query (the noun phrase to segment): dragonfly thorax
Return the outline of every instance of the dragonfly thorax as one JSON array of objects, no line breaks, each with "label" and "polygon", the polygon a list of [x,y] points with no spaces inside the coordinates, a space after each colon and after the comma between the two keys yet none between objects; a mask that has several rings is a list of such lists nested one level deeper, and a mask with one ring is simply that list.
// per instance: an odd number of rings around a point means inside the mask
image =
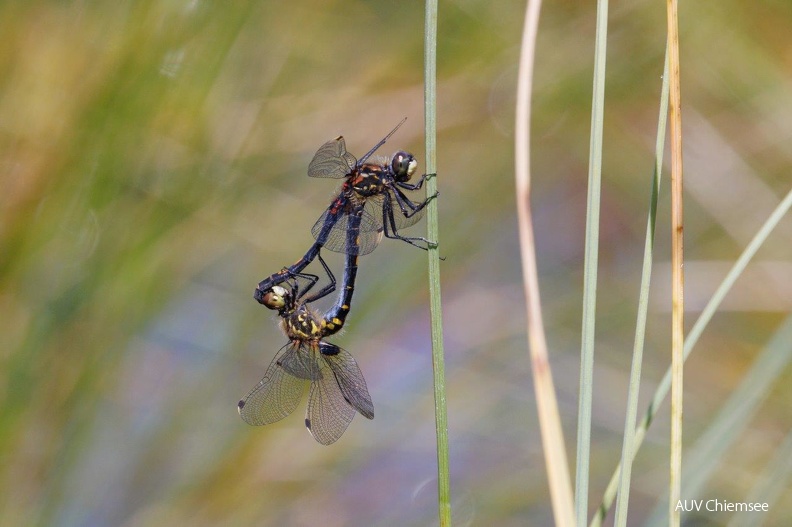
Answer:
[{"label": "dragonfly thorax", "polygon": [[282,319],[281,325],[282,329],[288,338],[292,340],[316,340],[322,337],[322,330],[321,319],[312,312],[307,306],[303,305],[298,310]]},{"label": "dragonfly thorax", "polygon": [[382,193],[385,184],[385,172],[381,166],[370,164],[363,164],[350,179],[350,184],[354,192],[360,196],[368,197]]}]

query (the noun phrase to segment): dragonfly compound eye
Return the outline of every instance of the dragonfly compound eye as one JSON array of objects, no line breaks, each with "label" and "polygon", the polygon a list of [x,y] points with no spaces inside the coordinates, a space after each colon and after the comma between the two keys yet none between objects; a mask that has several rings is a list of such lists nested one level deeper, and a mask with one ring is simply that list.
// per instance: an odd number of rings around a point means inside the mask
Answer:
[{"label": "dragonfly compound eye", "polygon": [[417,168],[417,162],[411,154],[404,151],[397,151],[394,155],[391,162],[391,166],[396,179],[403,182],[409,180]]},{"label": "dragonfly compound eye", "polygon": [[262,295],[262,301],[261,303],[270,309],[277,310],[281,309],[286,306],[286,298],[290,293],[284,288],[280,286],[274,286],[274,287]]}]

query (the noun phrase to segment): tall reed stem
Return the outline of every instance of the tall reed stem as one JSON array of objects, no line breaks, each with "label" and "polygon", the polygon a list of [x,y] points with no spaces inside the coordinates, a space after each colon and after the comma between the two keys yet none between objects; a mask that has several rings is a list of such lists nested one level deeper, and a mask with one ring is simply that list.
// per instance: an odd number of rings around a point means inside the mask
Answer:
[{"label": "tall reed stem", "polygon": [[684,340],[684,319],[683,220],[683,180],[680,73],[677,0],[667,0],[667,14],[669,53],[671,175],[672,265],[672,359],[671,436],[669,522],[670,527],[678,527],[680,523],[680,511],[677,507],[680,497],[681,487],[682,441]]},{"label": "tall reed stem", "polygon": [[588,506],[589,471],[591,443],[591,425],[597,288],[601,181],[604,108],[606,51],[607,47],[607,28],[608,0],[598,0],[597,9],[590,142],[584,259],[583,313],[581,331],[581,357],[576,468],[575,501],[576,519],[577,525],[586,525]]},{"label": "tall reed stem", "polygon": [[[451,527],[451,519],[448,432],[445,387],[443,335],[441,295],[439,267],[439,249],[435,247],[428,250],[428,264],[430,303],[432,348],[438,470],[438,512],[440,527]],[[437,0],[427,0],[425,7],[425,52],[424,57],[426,166],[427,174],[431,175],[426,182],[426,193],[430,196],[437,192],[436,169],[436,58],[437,36]],[[428,239],[438,241],[439,237],[437,200],[432,200],[427,207],[427,219]]]},{"label": "tall reed stem", "polygon": [[530,206],[530,104],[535,45],[541,0],[529,0],[526,12],[519,69],[515,132],[515,165],[516,191],[521,255],[524,285],[527,308],[527,330],[541,436],[556,527],[571,527],[575,526],[571,483],[565,447],[548,355],[542,317],[536,261],[536,254]]}]

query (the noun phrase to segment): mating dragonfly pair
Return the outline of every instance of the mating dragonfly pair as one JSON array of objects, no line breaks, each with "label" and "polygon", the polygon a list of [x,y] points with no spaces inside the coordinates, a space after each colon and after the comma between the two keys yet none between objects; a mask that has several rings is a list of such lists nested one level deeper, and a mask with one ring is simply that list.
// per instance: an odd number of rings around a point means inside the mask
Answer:
[{"label": "mating dragonfly pair", "polygon": [[[315,154],[308,168],[310,177],[345,179],[337,195],[312,228],[315,242],[298,261],[258,283],[254,296],[259,303],[278,312],[281,328],[290,341],[277,352],[263,378],[237,406],[241,417],[250,425],[263,425],[275,422],[292,413],[299,403],[306,385],[310,386],[305,426],[319,443],[330,444],[340,438],[357,412],[370,420],[374,417],[373,405],[363,376],[355,360],[349,352],[324,340],[342,329],[350,309],[360,255],[368,254],[376,248],[383,236],[404,241],[425,250],[436,245],[425,238],[403,236],[399,231],[418,222],[426,206],[437,194],[420,201],[413,201],[404,192],[420,190],[428,176],[424,173],[417,183],[409,183],[418,166],[415,158],[408,152],[398,151],[389,159],[379,162],[367,161],[405,122],[406,118],[359,160],[347,151],[343,137],[339,137],[324,144]],[[329,311],[321,316],[309,305],[336,290],[337,281],[320,253],[322,248],[345,254],[344,274],[338,299]],[[315,260],[321,265],[329,283],[310,294],[320,277],[303,271]]]}]

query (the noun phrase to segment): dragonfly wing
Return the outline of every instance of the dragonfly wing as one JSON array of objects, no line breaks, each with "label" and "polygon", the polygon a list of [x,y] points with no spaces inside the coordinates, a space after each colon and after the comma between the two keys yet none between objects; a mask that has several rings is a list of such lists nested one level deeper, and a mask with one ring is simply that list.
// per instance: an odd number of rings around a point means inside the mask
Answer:
[{"label": "dragonfly wing", "polygon": [[[332,444],[342,436],[355,415],[355,409],[348,404],[335,378],[331,369],[326,361],[320,361],[322,373],[321,379],[312,382],[306,414],[305,423],[306,427],[317,442],[326,445]],[[312,352],[319,353],[316,347]]]},{"label": "dragonfly wing", "polygon": [[308,174],[310,177],[333,178],[337,179],[347,176],[355,165],[357,161],[353,155],[346,151],[344,138],[340,136],[335,139],[327,142],[318,149],[308,167]]},{"label": "dragonfly wing", "polygon": [[359,246],[360,246],[358,254],[363,255],[368,254],[374,250],[380,242],[383,236],[383,230],[381,221],[367,210],[365,205],[361,211],[359,235]]},{"label": "dragonfly wing", "polygon": [[335,381],[344,397],[345,401],[367,419],[374,419],[374,408],[365,379],[355,360],[349,352],[331,343],[320,342],[320,350],[322,357],[332,371]]},{"label": "dragonfly wing", "polygon": [[[351,212],[332,212],[332,207],[325,211],[312,228],[312,233],[316,240],[329,250],[343,254],[364,255],[374,251],[382,237],[382,229],[380,224],[373,216],[363,209],[356,209],[349,203],[346,209],[352,209]],[[361,218],[358,236],[347,236],[350,228],[350,214],[360,214]]]},{"label": "dragonfly wing", "polygon": [[[346,235],[347,225],[347,216],[342,212],[333,212],[332,207],[322,214],[312,228],[312,233],[315,239],[324,247],[335,252],[347,253],[347,239]],[[354,246],[348,250],[357,250]]]},{"label": "dragonfly wing", "polygon": [[408,198],[405,208],[406,214],[401,210],[400,204],[395,194],[393,193],[388,193],[388,196],[391,202],[391,209],[392,209],[397,230],[409,227],[415,224],[423,218],[426,209],[422,207],[419,211],[417,207],[421,207],[423,202],[414,202]]},{"label": "dragonfly wing", "polygon": [[339,220],[343,218],[345,209],[347,205],[346,197],[339,196],[331,204],[320,217],[313,226],[311,230],[312,234],[320,246],[327,247],[327,241],[333,230],[337,230],[337,224]]},{"label": "dragonfly wing", "polygon": [[275,422],[289,415],[298,405],[307,382],[303,379],[290,375],[281,365],[284,361],[289,362],[293,360],[293,356],[303,353],[302,348],[291,343],[280,349],[268,367],[263,378],[244,399],[240,400],[238,404],[238,410],[242,419],[251,425],[263,425]]},{"label": "dragonfly wing", "polygon": [[306,344],[301,344],[299,353],[295,353],[285,354],[278,362],[279,366],[290,375],[299,379],[306,380],[315,381],[320,379],[322,374],[315,354],[311,353]]},{"label": "dragonfly wing", "polygon": [[[366,204],[366,209],[371,215],[376,216],[377,220],[380,224],[390,220],[385,218],[385,215],[392,213],[396,231],[415,225],[424,216],[425,208],[417,209],[422,206],[422,202],[415,202],[405,197],[404,212],[403,212],[396,194],[392,190],[388,189],[382,194],[377,196],[373,199],[369,198]],[[388,223],[389,231],[392,224]],[[388,200],[388,205],[386,206],[385,200]]]}]

